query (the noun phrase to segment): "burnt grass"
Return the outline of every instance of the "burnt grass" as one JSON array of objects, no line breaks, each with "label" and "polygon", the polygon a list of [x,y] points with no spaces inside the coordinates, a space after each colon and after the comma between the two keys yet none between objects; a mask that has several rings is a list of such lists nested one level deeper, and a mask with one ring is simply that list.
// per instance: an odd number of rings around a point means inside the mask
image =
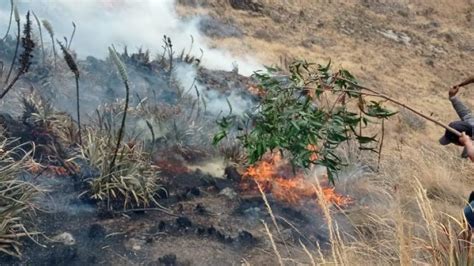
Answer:
[{"label": "burnt grass", "polygon": [[[47,169],[39,173],[25,173],[21,178],[47,189],[38,202],[39,211],[27,218],[30,231],[40,232],[36,243],[28,238],[22,238],[22,258],[0,255],[1,265],[229,265],[239,264],[243,258],[257,264],[270,265],[277,262],[262,226],[262,220],[271,226],[272,220],[260,195],[239,191],[239,172],[229,167],[224,176],[213,176],[200,170],[191,171],[186,165],[190,162],[205,161],[217,155],[197,150],[186,156],[180,155],[166,139],[156,140],[157,149],[155,161],[158,166],[166,164],[161,170],[161,184],[166,189],[155,193],[159,203],[166,211],[156,205],[145,208],[123,210],[118,203],[114,203],[114,210],[107,209],[104,203],[91,200],[85,192],[88,188],[85,180],[99,176],[98,171],[79,159],[74,159],[79,168],[59,173]],[[285,242],[289,253],[301,250],[300,241],[310,248],[316,248],[317,242],[323,248],[328,245],[327,231],[321,214],[312,200],[297,206],[277,201],[268,195],[274,214],[280,223],[281,235],[274,233],[279,245]],[[160,60],[151,60],[143,50],[136,53],[122,55],[130,75],[134,93],[132,101],[136,104],[146,97],[171,105],[176,103],[177,91],[172,85],[172,74]],[[18,142],[57,146],[56,151],[40,150],[34,155],[43,165],[66,168],[65,161],[74,155],[75,147],[61,143],[53,136],[43,139],[38,136],[24,118],[24,111],[19,108],[13,93],[0,111],[0,122],[7,137],[19,138]],[[120,81],[108,62],[91,57],[78,61],[82,77],[83,110],[94,110],[97,105],[113,101],[122,95]],[[24,93],[31,93],[32,88],[60,110],[69,111],[68,94],[60,95],[58,91],[75,91],[67,72],[53,69],[52,65],[42,65],[35,61],[31,70],[14,90]],[[224,95],[236,90],[246,100],[257,101],[246,89],[254,81],[235,72],[213,71],[196,66],[196,80],[204,89],[216,91]],[[0,60],[6,61],[11,52],[12,40],[0,43]],[[191,64],[192,60],[176,58],[174,63]],[[60,238],[65,234],[72,236],[72,240]]]},{"label": "burnt grass", "polygon": [[[175,176],[166,176],[166,187],[169,193],[161,197],[160,204],[169,209],[172,215],[158,210],[145,210],[109,211],[98,203],[79,196],[84,188],[77,177],[59,176],[42,177],[36,182],[46,184],[50,191],[41,204],[47,211],[39,212],[31,219],[36,230],[44,234],[39,240],[43,247],[26,238],[24,239],[23,256],[20,260],[12,257],[1,256],[1,262],[10,265],[109,265],[113,262],[121,264],[170,265],[230,265],[251,254],[265,256],[259,249],[266,248],[267,237],[259,228],[263,219],[269,225],[271,221],[262,199],[257,195],[243,195],[232,199],[219,193],[226,188],[238,189],[238,183],[222,177],[213,177],[200,171],[195,171]],[[326,231],[314,225],[314,217],[308,215],[307,210],[273,201],[269,195],[276,216],[283,217],[301,230],[307,230],[304,237],[287,225],[281,224],[286,240],[291,245],[297,245],[299,240],[313,248],[316,242],[324,247],[328,242]],[[74,244],[50,241],[66,231],[74,237]],[[221,256],[213,255],[216,249],[220,250]]]}]

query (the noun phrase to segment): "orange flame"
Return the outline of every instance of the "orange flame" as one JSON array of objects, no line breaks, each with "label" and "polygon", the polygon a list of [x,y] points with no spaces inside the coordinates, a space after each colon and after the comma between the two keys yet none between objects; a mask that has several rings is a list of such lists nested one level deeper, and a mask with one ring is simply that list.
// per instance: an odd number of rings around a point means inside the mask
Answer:
[{"label": "orange flame", "polygon": [[[267,193],[271,192],[275,198],[292,204],[296,204],[305,198],[316,198],[316,193],[313,184],[305,178],[304,174],[300,173],[294,173],[288,163],[282,159],[280,153],[275,153],[265,158],[260,162],[248,168],[242,178],[241,188],[245,191],[257,191],[256,182],[260,185],[263,191]],[[323,193],[326,201],[342,207],[350,203],[351,198],[337,194],[333,187],[323,187]],[[317,160],[317,153],[313,153],[311,159]],[[312,151],[317,151],[316,147],[312,146],[307,148]]]}]

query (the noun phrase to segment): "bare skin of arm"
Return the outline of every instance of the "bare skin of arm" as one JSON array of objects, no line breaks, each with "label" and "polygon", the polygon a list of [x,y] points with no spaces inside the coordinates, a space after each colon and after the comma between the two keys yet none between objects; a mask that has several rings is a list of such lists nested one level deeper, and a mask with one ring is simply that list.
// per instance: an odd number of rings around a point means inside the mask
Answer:
[{"label": "bare skin of arm", "polygon": [[474,162],[474,145],[472,142],[471,138],[463,132],[459,140],[464,146],[466,149],[468,158],[472,161]]},{"label": "bare skin of arm", "polygon": [[473,77],[467,79],[458,85],[453,86],[449,90],[449,98],[456,112],[461,119],[461,120],[466,121],[473,125],[474,127],[474,117],[470,109],[456,96],[460,90],[461,86],[464,86],[468,84],[474,83],[474,76],[471,76]]},{"label": "bare skin of arm", "polygon": [[457,85],[454,86],[450,88],[449,92],[449,96],[450,98],[455,96],[458,92],[461,86],[462,87],[468,85],[472,83],[474,83],[474,76],[471,76],[471,77],[465,80]]}]

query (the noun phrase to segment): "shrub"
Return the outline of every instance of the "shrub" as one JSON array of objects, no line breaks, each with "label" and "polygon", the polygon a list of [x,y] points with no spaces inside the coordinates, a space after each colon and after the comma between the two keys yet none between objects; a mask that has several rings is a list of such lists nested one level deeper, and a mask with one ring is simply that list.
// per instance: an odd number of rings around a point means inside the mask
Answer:
[{"label": "shrub", "polygon": [[358,85],[355,77],[346,70],[342,69],[332,73],[329,64],[324,66],[303,61],[297,61],[290,66],[291,76],[285,77],[276,75],[277,69],[267,68],[267,72],[256,72],[253,77],[258,81],[262,96],[260,104],[255,110],[254,114],[241,118],[231,113],[217,121],[221,129],[214,137],[214,143],[218,143],[230,133],[237,131],[237,138],[242,144],[248,155],[248,163],[252,164],[261,159],[264,154],[269,151],[288,152],[290,160],[294,167],[308,168],[312,165],[321,165],[326,167],[329,180],[333,182],[337,172],[343,163],[335,151],[341,143],[354,139],[359,143],[359,149],[379,152],[381,148],[374,145],[377,141],[376,134],[370,133],[369,124],[375,124],[382,121],[382,131],[381,144],[383,140],[383,120],[395,114],[384,108],[382,104],[386,99],[375,101],[369,96],[381,96],[375,92],[370,91]]}]

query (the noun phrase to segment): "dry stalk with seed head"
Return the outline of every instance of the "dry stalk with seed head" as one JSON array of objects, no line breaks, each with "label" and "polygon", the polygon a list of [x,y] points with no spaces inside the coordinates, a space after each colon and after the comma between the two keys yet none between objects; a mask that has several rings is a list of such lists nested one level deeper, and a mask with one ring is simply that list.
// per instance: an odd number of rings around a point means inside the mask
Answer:
[{"label": "dry stalk with seed head", "polygon": [[123,137],[126,119],[129,102],[129,93],[128,76],[125,67],[123,63],[120,59],[116,51],[109,46],[109,53],[111,58],[113,62],[117,68],[123,82],[126,90],[126,94],[124,112],[120,128],[118,134],[117,142],[113,157],[109,169],[109,173],[113,172],[113,169],[116,159],[121,143]]},{"label": "dry stalk with seed head", "polygon": [[19,13],[17,8],[15,5],[14,10],[15,20],[17,24],[17,37],[16,46],[13,58],[11,63],[10,68],[5,81],[5,84],[8,84],[9,79],[13,70],[14,65],[16,60],[17,55],[19,46],[20,44],[20,38],[21,32],[20,19]]},{"label": "dry stalk with seed head", "polygon": [[7,30],[4,37],[3,38],[4,41],[7,37],[9,33],[11,26],[12,18],[14,10],[14,6],[15,6],[14,0],[11,0],[10,2],[11,6],[9,22],[7,29]]},{"label": "dry stalk with seed head", "polygon": [[62,51],[66,62],[71,71],[75,76],[76,86],[76,104],[77,118],[79,134],[79,140],[81,147],[82,145],[81,125],[80,114],[80,98],[79,81],[80,73],[77,65],[73,57],[68,50],[61,42],[57,41]]},{"label": "dry stalk with seed head", "polygon": [[45,55],[43,39],[42,32],[42,27],[40,21],[34,12],[32,10],[32,13],[36,21],[36,23],[38,27],[40,38],[42,53],[43,66],[45,63]]},{"label": "dry stalk with seed head", "polygon": [[51,38],[52,44],[53,53],[54,59],[55,68],[57,67],[56,62],[56,52],[54,40],[54,30],[51,24],[48,20],[45,19],[42,21],[43,25],[49,34]]},{"label": "dry stalk with seed head", "polygon": [[173,62],[174,54],[173,45],[170,37],[164,35],[163,40],[164,44],[163,49],[164,47],[164,53],[167,53],[168,57],[169,68],[168,73],[171,73],[173,69]]},{"label": "dry stalk with seed head", "polygon": [[69,50],[74,37],[76,29],[76,25],[73,21],[72,23],[73,27],[73,31],[70,38],[69,42],[67,46],[67,50],[68,48]]},{"label": "dry stalk with seed head", "polygon": [[9,91],[22,75],[28,72],[29,68],[31,64],[31,59],[33,56],[33,52],[35,45],[32,39],[32,33],[30,15],[29,11],[26,16],[26,22],[24,26],[22,41],[23,51],[19,59],[19,63],[20,63],[19,67],[18,72],[11,82],[7,85],[3,92],[0,95],[1,100]]}]

